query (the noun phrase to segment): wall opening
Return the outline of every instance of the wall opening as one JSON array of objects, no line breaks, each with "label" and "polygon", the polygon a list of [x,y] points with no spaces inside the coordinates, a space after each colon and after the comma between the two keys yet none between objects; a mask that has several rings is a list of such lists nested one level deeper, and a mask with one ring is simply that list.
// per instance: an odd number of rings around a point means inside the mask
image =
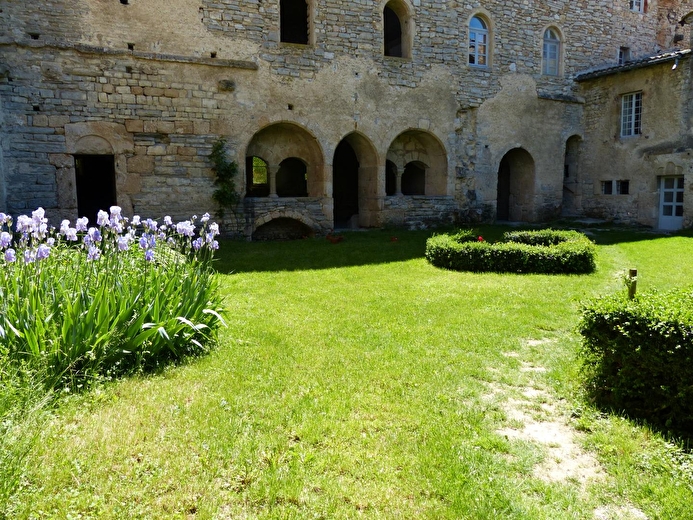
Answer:
[{"label": "wall opening", "polygon": [[253,233],[252,238],[255,241],[282,240],[292,240],[313,237],[315,234],[314,230],[304,223],[296,219],[285,217],[278,217],[258,227]]},{"label": "wall opening", "polygon": [[280,163],[276,176],[277,196],[282,197],[304,197],[308,196],[307,181],[307,169],[305,163],[298,158],[292,157],[284,160]]},{"label": "wall opening", "polygon": [[259,157],[250,156],[246,158],[246,197],[265,197],[269,196],[269,171],[267,163]]},{"label": "wall opening", "polygon": [[500,163],[498,173],[497,198],[497,220],[522,221],[532,221],[534,217],[533,199],[535,170],[533,157],[525,150],[521,148],[515,148],[506,153]]},{"label": "wall opening", "polygon": [[402,48],[402,28],[400,19],[393,9],[387,5],[386,5],[383,12],[384,22],[384,52],[385,56],[398,57],[403,57]]},{"label": "wall opening", "polygon": [[397,167],[393,161],[387,160],[386,163],[386,184],[385,186],[386,196],[393,196],[397,194]]},{"label": "wall opening", "polygon": [[98,210],[108,211],[110,207],[117,204],[116,195],[115,170],[114,155],[74,155],[75,161],[76,183],[78,216],[87,216],[91,225],[96,225]]},{"label": "wall opening", "polygon": [[352,218],[356,217],[358,220],[359,208],[359,162],[355,150],[346,140],[342,140],[336,148],[333,161],[333,187],[334,209],[334,228],[341,228],[352,227]]},{"label": "wall opening", "polygon": [[419,161],[412,161],[405,165],[401,180],[402,195],[426,195],[426,169],[424,164]]},{"label": "wall opening", "polygon": [[309,16],[308,3],[304,0],[280,0],[280,41],[285,43],[304,44],[309,44]]},{"label": "wall opening", "polygon": [[580,199],[578,191],[579,186],[578,171],[580,144],[581,140],[579,136],[575,135],[570,137],[566,142],[564,160],[563,188],[562,211],[562,216],[577,216],[580,209]]}]

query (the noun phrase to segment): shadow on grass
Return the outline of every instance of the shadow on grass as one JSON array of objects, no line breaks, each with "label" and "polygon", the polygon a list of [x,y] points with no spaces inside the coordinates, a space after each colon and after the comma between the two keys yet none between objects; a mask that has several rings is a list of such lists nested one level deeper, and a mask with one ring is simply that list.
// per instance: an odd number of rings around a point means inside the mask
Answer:
[{"label": "shadow on grass", "polygon": [[[249,272],[292,271],[336,268],[406,261],[424,257],[426,239],[436,233],[448,232],[458,228],[412,231],[397,229],[358,231],[346,231],[337,234],[344,237],[340,243],[332,243],[324,237],[284,241],[250,242],[235,240],[222,240],[216,258],[215,267],[220,273]],[[584,232],[598,245],[611,245],[620,243],[653,240],[674,236],[684,236],[693,237],[693,229],[673,234],[659,233],[638,228],[612,227],[590,228],[561,221],[550,225],[535,226],[497,225],[480,225],[470,227],[478,234],[490,241],[500,240],[506,231],[552,227],[556,229],[577,229]]]},{"label": "shadow on grass", "polygon": [[406,261],[424,256],[426,238],[432,235],[432,231],[374,230],[337,233],[344,239],[337,243],[332,243],[324,237],[285,241],[249,242],[229,240],[223,240],[216,256],[215,267],[220,273],[275,271],[288,271],[325,269]]}]

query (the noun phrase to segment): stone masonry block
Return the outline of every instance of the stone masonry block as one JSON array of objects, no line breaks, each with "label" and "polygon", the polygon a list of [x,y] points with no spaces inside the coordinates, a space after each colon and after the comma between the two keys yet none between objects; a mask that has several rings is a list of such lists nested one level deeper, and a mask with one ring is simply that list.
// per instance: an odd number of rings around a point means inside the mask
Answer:
[{"label": "stone masonry block", "polygon": [[143,121],[139,120],[126,120],[125,122],[125,126],[127,131],[132,133],[139,132],[143,132],[144,130],[144,125]]},{"label": "stone masonry block", "polygon": [[54,128],[59,127],[63,127],[67,124],[69,124],[70,120],[69,116],[65,116],[59,115],[61,116],[49,116],[49,126]]},{"label": "stone masonry block", "polygon": [[151,173],[154,169],[154,157],[150,155],[147,156],[143,155],[136,155],[127,159],[127,171],[130,173],[137,173],[142,174]]}]

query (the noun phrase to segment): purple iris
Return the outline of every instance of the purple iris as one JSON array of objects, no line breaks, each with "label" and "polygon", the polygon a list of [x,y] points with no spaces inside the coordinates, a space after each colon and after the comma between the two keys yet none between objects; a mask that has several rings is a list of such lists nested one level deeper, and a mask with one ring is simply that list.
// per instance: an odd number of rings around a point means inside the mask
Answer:
[{"label": "purple iris", "polygon": [[10,244],[12,239],[11,235],[7,232],[3,232],[1,233],[0,234],[0,247],[5,248],[7,248]]},{"label": "purple iris", "polygon": [[125,251],[127,250],[129,245],[129,241],[127,236],[120,236],[119,238],[118,236],[117,244],[119,251]]},{"label": "purple iris", "polygon": [[88,227],[89,219],[86,217],[82,217],[77,219],[76,224],[76,230],[79,232],[83,232],[87,231]]},{"label": "purple iris", "polygon": [[98,260],[100,257],[101,253],[100,249],[95,246],[96,245],[91,245],[88,252],[87,259],[90,260]]},{"label": "purple iris", "polygon": [[145,260],[151,262],[154,260],[154,251],[150,249],[148,249],[145,253]]},{"label": "purple iris", "polygon": [[105,211],[101,210],[97,213],[97,225],[102,227],[108,224],[109,222],[109,215]]},{"label": "purple iris", "polygon": [[40,260],[48,258],[50,254],[50,248],[49,246],[45,244],[40,244],[37,250],[36,257],[37,260]]},{"label": "purple iris", "polygon": [[7,263],[11,263],[15,261],[16,259],[16,255],[15,250],[10,248],[5,251],[5,260]]}]

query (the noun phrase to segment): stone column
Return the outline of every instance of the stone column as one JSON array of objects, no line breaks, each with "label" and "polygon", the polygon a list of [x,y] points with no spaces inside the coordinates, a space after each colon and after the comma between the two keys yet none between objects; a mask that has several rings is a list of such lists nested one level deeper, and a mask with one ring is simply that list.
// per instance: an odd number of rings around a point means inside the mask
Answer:
[{"label": "stone column", "polygon": [[269,162],[267,166],[268,170],[269,193],[269,197],[276,198],[278,197],[277,193],[276,184],[276,176],[280,168],[280,165],[270,165]]}]

